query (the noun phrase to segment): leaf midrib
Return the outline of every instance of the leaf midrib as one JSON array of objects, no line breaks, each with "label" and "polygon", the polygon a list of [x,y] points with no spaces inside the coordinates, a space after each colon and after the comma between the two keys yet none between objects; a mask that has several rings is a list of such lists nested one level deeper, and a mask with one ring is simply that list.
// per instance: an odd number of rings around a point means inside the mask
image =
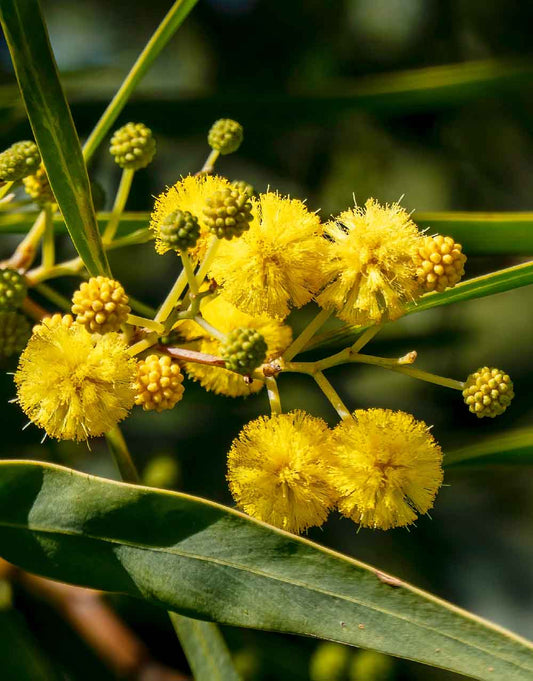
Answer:
[{"label": "leaf midrib", "polygon": [[[0,521],[1,526],[38,534],[80,537],[119,546],[126,546],[140,550],[167,554],[227,567],[292,586],[294,586],[327,596],[348,602],[381,614],[384,614],[425,630],[432,632],[473,649],[480,651],[524,671],[533,671],[533,666],[526,666],[502,655],[495,653],[493,649],[487,649],[477,644],[469,642],[433,627],[369,603],[363,602],[349,596],[328,591],[296,580],[290,579],[212,557],[203,556],[166,547],[148,547],[131,541],[99,536],[77,531],[64,529],[60,530],[42,527],[31,527],[18,523],[11,523]],[[399,588],[410,589],[407,584]],[[453,671],[452,667],[442,667],[449,669]]]}]

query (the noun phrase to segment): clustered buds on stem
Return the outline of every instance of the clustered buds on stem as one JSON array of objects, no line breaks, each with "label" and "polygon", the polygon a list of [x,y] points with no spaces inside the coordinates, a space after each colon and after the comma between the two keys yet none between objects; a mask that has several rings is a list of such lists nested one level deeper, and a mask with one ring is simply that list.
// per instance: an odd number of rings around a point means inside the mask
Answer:
[{"label": "clustered buds on stem", "polygon": [[167,215],[160,223],[158,236],[164,246],[176,251],[185,251],[194,247],[196,244],[200,235],[200,226],[197,218],[188,211],[176,210]]},{"label": "clustered buds on stem", "polygon": [[491,367],[482,367],[467,378],[463,392],[463,397],[470,411],[480,418],[485,417],[493,418],[501,414],[506,410],[514,396],[513,384],[509,375],[499,369]]},{"label": "clustered buds on stem", "polygon": [[156,144],[150,129],[141,123],[134,123],[130,122],[115,131],[111,139],[110,148],[110,152],[119,166],[124,169],[137,170],[141,169],[150,164],[156,152]]},{"label": "clustered buds on stem", "polygon": [[0,314],[0,357],[8,357],[12,355],[20,353],[24,348],[30,336],[31,331],[31,327],[27,319],[22,315],[14,311],[2,311]]},{"label": "clustered buds on stem", "polygon": [[39,151],[35,143],[31,141],[21,141],[14,144],[10,147],[0,154],[0,180],[6,182],[13,182],[18,181],[36,172],[40,166],[41,160]]},{"label": "clustered buds on stem", "polygon": [[436,291],[441,292],[459,282],[464,273],[464,265],[467,257],[462,252],[462,246],[448,236],[437,235],[432,237],[425,237],[418,250],[416,261],[417,266],[416,275],[420,286],[426,291]]},{"label": "clustered buds on stem", "polygon": [[24,188],[27,194],[40,206],[55,202],[55,198],[50,185],[45,169],[41,166],[34,174],[24,177],[23,180]]},{"label": "clustered buds on stem", "polygon": [[220,350],[222,358],[225,360],[227,369],[246,375],[252,374],[254,370],[262,364],[266,358],[267,346],[263,336],[254,329],[248,328],[238,328],[231,331],[221,345]]},{"label": "clustered buds on stem", "polygon": [[241,235],[250,228],[250,224],[252,219],[251,211],[252,207],[247,194],[236,189],[225,188],[217,192],[212,196],[208,198],[203,212],[206,223],[210,231],[220,239],[230,240]]},{"label": "clustered buds on stem", "polygon": [[20,307],[27,293],[27,287],[24,276],[20,274],[17,270],[8,268],[0,270],[0,310],[3,311],[16,309]]},{"label": "clustered buds on stem", "polygon": [[112,331],[118,331],[130,312],[130,308],[128,304],[128,298],[119,282],[102,276],[98,276],[83,283],[73,296],[72,314],[76,316],[76,322],[84,326],[90,333],[104,333]]},{"label": "clustered buds on stem", "polygon": [[176,403],[182,399],[184,389],[182,384],[183,377],[178,363],[166,355],[152,354],[137,363],[137,371],[135,404],[143,407],[144,411],[154,410],[160,412],[174,407]]},{"label": "clustered buds on stem", "polygon": [[208,142],[212,149],[216,150],[222,155],[226,155],[235,152],[240,146],[243,140],[243,128],[238,122],[231,119],[219,119],[212,126],[208,134]]}]

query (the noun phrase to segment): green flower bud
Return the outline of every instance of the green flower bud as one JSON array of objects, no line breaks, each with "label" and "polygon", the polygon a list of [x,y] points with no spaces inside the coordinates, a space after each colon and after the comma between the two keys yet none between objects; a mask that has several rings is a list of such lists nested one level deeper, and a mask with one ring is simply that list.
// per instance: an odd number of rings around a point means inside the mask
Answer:
[{"label": "green flower bud", "polygon": [[54,203],[55,199],[44,167],[40,167],[35,174],[23,178],[23,182],[26,193],[39,205],[41,206],[48,203]]},{"label": "green flower bud", "polygon": [[252,220],[251,205],[246,194],[235,189],[226,188],[216,192],[215,194],[207,199],[206,205],[203,211],[205,222],[211,232],[215,234],[219,239],[223,238],[229,240],[240,236],[249,229]]},{"label": "green flower bud", "polygon": [[349,677],[350,681],[389,681],[392,677],[394,664],[392,659],[388,656],[378,652],[370,650],[361,650],[354,655],[351,663]]},{"label": "green flower bud", "polygon": [[167,489],[176,487],[180,478],[180,467],[178,462],[172,456],[166,455],[159,455],[150,460],[143,471],[143,484],[150,487]]},{"label": "green flower bud", "polygon": [[16,312],[0,312],[0,357],[8,357],[14,354],[20,353],[24,348],[31,334],[31,326],[27,319],[22,315]]},{"label": "green flower bud", "polygon": [[243,140],[243,127],[237,122],[230,119],[219,119],[212,126],[208,134],[208,143],[212,149],[219,151],[221,155],[226,155],[235,152],[240,146]]},{"label": "green flower bud", "polygon": [[35,173],[39,168],[41,161],[40,153],[35,143],[31,141],[22,141],[16,143],[0,154],[0,180],[8,182],[18,181],[29,175]]},{"label": "green flower bud", "polygon": [[499,369],[491,367],[483,367],[467,377],[463,393],[464,400],[470,411],[480,418],[487,416],[493,418],[501,414],[506,410],[514,396],[513,384],[509,375]]},{"label": "green flower bud", "polygon": [[156,152],[156,144],[150,129],[141,123],[131,123],[131,122],[116,130],[113,134],[110,145],[110,152],[114,157],[115,161],[121,168],[136,170],[146,167],[152,160]]},{"label": "green flower bud", "polygon": [[221,344],[220,349],[221,357],[225,360],[227,369],[245,375],[249,375],[265,361],[267,350],[267,345],[262,335],[254,329],[248,328],[238,328],[231,331],[226,338]]},{"label": "green flower bud", "polygon": [[257,193],[252,185],[244,180],[235,180],[231,182],[231,186],[240,192],[246,194],[248,198],[251,198],[257,196]]},{"label": "green flower bud", "polygon": [[20,307],[27,293],[27,287],[24,276],[20,274],[17,270],[7,268],[0,270],[0,311],[5,311],[14,310]]},{"label": "green flower bud", "polygon": [[200,226],[197,218],[188,211],[177,210],[168,214],[158,225],[158,236],[163,245],[175,251],[185,251],[195,246],[200,235]]}]

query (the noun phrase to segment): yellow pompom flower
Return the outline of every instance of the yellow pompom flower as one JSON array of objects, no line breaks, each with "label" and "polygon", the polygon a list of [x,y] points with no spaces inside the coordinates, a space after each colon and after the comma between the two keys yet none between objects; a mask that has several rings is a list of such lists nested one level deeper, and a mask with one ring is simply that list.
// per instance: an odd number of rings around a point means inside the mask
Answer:
[{"label": "yellow pompom flower", "polygon": [[406,303],[413,300],[421,294],[416,279],[416,266],[414,260],[421,242],[422,236],[406,211],[398,204],[383,206],[373,199],[369,199],[363,208],[359,207],[345,211],[325,226],[325,231],[332,241],[328,246],[328,261],[325,268],[327,285],[316,299],[322,308],[332,308],[341,319],[351,324],[362,325],[373,322],[378,323],[383,319],[396,319],[402,315]]},{"label": "yellow pompom flower", "polygon": [[206,223],[203,210],[207,204],[207,200],[219,191],[231,187],[230,182],[225,178],[209,175],[189,175],[181,179],[157,197],[151,217],[150,228],[155,234],[155,248],[158,254],[165,254],[170,248],[167,242],[159,237],[160,227],[168,215],[178,210],[190,212],[198,221],[200,226],[200,236],[195,246],[190,250],[189,255],[196,261],[201,260],[205,254],[209,243],[213,236]]},{"label": "yellow pompom flower", "polygon": [[221,245],[209,273],[222,287],[222,295],[243,312],[256,316],[265,315],[277,319],[284,319],[293,307],[300,307],[308,303],[323,283],[322,268],[326,251],[326,241],[323,237],[323,230],[318,216],[308,210],[303,202],[270,192],[260,195],[258,199],[251,199],[253,219],[249,230],[240,237]]},{"label": "yellow pompom flower", "polygon": [[[223,333],[227,333],[238,328],[253,328],[261,334],[267,344],[267,361],[280,355],[292,343],[292,331],[289,326],[265,317],[253,317],[241,312],[222,297],[219,296],[201,305],[202,315],[207,322]],[[255,379],[249,384],[239,375],[223,368],[204,365],[190,362],[185,365],[185,370],[190,377],[197,381],[208,391],[232,397],[246,396],[260,391],[265,383]],[[220,356],[220,341],[210,336],[200,327],[193,322],[181,322],[177,328],[184,333],[185,337],[197,342],[193,348],[203,353]]]},{"label": "yellow pompom flower", "polygon": [[233,443],[228,456],[228,479],[231,492],[239,507],[252,516],[290,532],[299,533],[312,526],[322,526],[336,501],[336,493],[327,479],[329,457],[331,449],[330,432],[325,422],[299,410],[290,413],[259,417],[246,425]]},{"label": "yellow pompom flower", "polygon": [[128,355],[126,343],[119,334],[111,333],[102,336],[89,334],[84,327],[77,324],[45,322],[34,332],[21,356],[15,378],[18,402],[25,413],[35,425],[44,429],[51,438],[81,441],[90,437],[104,434],[125,418],[133,405],[136,369],[135,360]]},{"label": "yellow pompom flower", "polygon": [[424,422],[418,421],[410,414],[383,409],[355,410],[353,420],[342,421],[333,432],[334,455],[338,461],[330,479],[339,496],[338,507],[341,513],[364,527],[384,530],[408,525],[414,522],[419,514],[425,513],[432,507],[436,494],[442,483],[442,451]]}]

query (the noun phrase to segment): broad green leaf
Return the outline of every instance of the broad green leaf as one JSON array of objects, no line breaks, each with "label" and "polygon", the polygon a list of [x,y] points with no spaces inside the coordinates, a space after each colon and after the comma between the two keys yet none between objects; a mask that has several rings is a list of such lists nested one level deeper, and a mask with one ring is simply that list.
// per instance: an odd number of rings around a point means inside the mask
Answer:
[{"label": "broad green leaf", "polygon": [[57,69],[38,0],[2,0],[0,4],[0,17],[31,126],[43,160],[50,183],[73,242],[91,275],[109,274],[109,267],[97,227],[87,172],[73,120],[59,80]]},{"label": "broad green leaf", "polygon": [[496,255],[500,254],[517,255],[533,255],[533,212],[503,213],[438,212],[416,212],[412,215],[414,220],[421,229],[428,228],[428,233],[433,234],[437,233],[451,236],[463,245],[463,250],[468,256],[477,255]]},{"label": "broad green leaf", "polygon": [[[406,309],[406,314],[410,314],[441,306],[492,295],[528,285],[533,284],[533,261],[521,264],[468,280],[460,283],[454,287],[441,293],[430,293],[423,296],[415,303],[409,304]],[[361,327],[345,326],[345,327],[318,335],[306,346],[306,350],[321,348],[345,347],[354,341],[367,327]]]},{"label": "broad green leaf", "polygon": [[194,681],[241,681],[234,667],[227,647],[217,626],[210,622],[184,617],[176,613],[169,613],[173,625],[181,643],[194,676]]},{"label": "broad green leaf", "polygon": [[533,465],[533,427],[508,431],[485,439],[480,442],[453,450],[445,455],[444,465],[448,468],[464,465],[507,464],[524,464]]},{"label": "broad green leaf", "polygon": [[193,8],[198,0],[176,0],[176,1],[152,36],[122,84],[84,145],[84,157],[89,160],[100,143],[116,120],[137,85],[161,51],[171,38]]},{"label": "broad green leaf", "polygon": [[441,667],[484,681],[530,681],[533,676],[533,644],[433,596],[358,561],[256,521],[228,508],[192,496],[110,481],[41,462],[0,461],[0,555],[23,568],[54,579],[143,598],[184,615],[233,625],[326,638]]}]

